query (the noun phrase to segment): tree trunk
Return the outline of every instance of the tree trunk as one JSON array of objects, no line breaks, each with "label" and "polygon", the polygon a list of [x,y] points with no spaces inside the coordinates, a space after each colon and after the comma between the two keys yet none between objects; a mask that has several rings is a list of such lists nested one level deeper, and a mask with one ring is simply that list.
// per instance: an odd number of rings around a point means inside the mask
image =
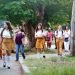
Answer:
[{"label": "tree trunk", "polygon": [[72,13],[71,26],[71,42],[70,45],[71,43],[70,47],[71,55],[74,56],[75,56],[75,0],[73,0],[73,2]]},{"label": "tree trunk", "polygon": [[44,7],[43,6],[39,6],[36,11],[37,11],[37,12],[36,16],[37,14],[38,23],[41,22],[39,23],[43,23],[44,11]]},{"label": "tree trunk", "polygon": [[24,23],[23,29],[25,33],[27,40],[27,46],[30,50],[33,46],[34,47],[35,40],[34,35],[34,31],[35,33],[33,26],[28,23],[26,23],[25,25]]}]

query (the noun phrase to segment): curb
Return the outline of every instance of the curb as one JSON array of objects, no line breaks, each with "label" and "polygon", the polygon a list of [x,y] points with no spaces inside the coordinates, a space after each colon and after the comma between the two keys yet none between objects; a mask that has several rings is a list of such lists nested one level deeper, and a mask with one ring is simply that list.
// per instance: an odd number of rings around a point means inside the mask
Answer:
[{"label": "curb", "polygon": [[25,75],[25,73],[21,65],[21,75]]},{"label": "curb", "polygon": [[24,63],[23,65],[24,61],[23,63],[23,57],[22,59],[21,56],[19,61],[21,66],[21,75],[25,75],[25,73],[30,73],[29,69],[28,68]]}]

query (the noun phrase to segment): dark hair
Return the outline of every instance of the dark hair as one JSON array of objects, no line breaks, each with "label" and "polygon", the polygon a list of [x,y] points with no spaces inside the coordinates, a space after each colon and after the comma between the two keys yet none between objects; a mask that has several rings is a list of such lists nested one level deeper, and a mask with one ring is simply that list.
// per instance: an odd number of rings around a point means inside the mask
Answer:
[{"label": "dark hair", "polygon": [[9,22],[5,22],[8,27],[8,30],[11,31],[12,31],[11,23]]},{"label": "dark hair", "polygon": [[43,31],[43,27],[41,23],[38,23],[37,27],[36,28],[36,33],[39,29],[38,30],[38,25],[42,26],[41,27],[42,33]]},{"label": "dark hair", "polygon": [[[5,22],[8,27],[8,29],[10,32],[11,38],[12,36],[12,28],[10,22]],[[3,33],[5,29],[6,28],[4,28],[1,33],[1,38],[3,34]]]},{"label": "dark hair", "polygon": [[19,28],[21,32],[24,32],[23,28],[24,27],[20,25]]}]

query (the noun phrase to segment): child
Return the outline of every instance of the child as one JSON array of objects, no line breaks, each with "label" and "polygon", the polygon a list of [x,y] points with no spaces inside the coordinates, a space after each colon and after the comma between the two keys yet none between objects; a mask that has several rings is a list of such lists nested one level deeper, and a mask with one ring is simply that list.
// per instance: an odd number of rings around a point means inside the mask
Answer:
[{"label": "child", "polygon": [[51,49],[50,48],[52,43],[52,37],[53,35],[51,31],[51,28],[49,28],[47,34],[46,38],[47,44],[47,48]]},{"label": "child", "polygon": [[59,25],[57,31],[55,33],[56,43],[57,47],[57,51],[58,55],[62,56],[62,51],[63,39],[63,34],[62,27],[63,26]]},{"label": "child", "polygon": [[19,27],[18,29],[15,36],[16,49],[16,61],[20,60],[19,59],[19,51],[20,49],[23,59],[25,59],[24,48],[24,31],[23,33]]},{"label": "child", "polygon": [[69,52],[69,48],[70,40],[70,31],[67,25],[66,28],[63,35],[64,35],[64,48],[66,52]]},{"label": "child", "polygon": [[[1,33],[2,41],[2,47],[3,61],[3,67],[6,67],[7,64],[7,68],[10,69],[10,65],[11,55],[11,51],[13,50],[12,46],[13,42],[12,30],[11,25],[9,22],[5,22],[4,24],[4,28]],[[4,56],[8,55],[7,56],[7,57]],[[6,60],[6,58],[7,58],[7,59]]]},{"label": "child", "polygon": [[41,23],[40,22],[36,28],[35,32],[36,44],[37,53],[42,53],[43,52],[44,44],[45,43],[44,40],[43,28]]}]

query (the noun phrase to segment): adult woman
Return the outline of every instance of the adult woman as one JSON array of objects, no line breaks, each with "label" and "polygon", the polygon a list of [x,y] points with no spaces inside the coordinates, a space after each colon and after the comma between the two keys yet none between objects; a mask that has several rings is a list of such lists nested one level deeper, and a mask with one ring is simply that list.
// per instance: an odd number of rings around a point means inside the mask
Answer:
[{"label": "adult woman", "polygon": [[[6,67],[7,64],[7,68],[10,69],[10,65],[11,55],[11,50],[13,50],[12,46],[13,42],[12,31],[11,24],[9,22],[5,22],[4,24],[4,28],[1,33],[2,41],[2,47],[3,61],[3,67]],[[7,56],[5,59],[6,54]],[[6,60],[6,58],[7,58],[7,59]]]},{"label": "adult woman", "polygon": [[43,28],[41,23],[40,22],[36,28],[35,32],[36,44],[37,53],[39,53],[43,52],[44,45],[45,41],[44,43],[44,37]]},{"label": "adult woman", "polygon": [[69,48],[70,40],[70,31],[67,25],[63,34],[64,36],[64,47],[65,51],[69,52]]},{"label": "adult woman", "polygon": [[47,48],[50,48],[52,43],[52,37],[53,35],[51,31],[51,28],[49,28],[47,34],[46,38],[47,44]]},{"label": "adult woman", "polygon": [[62,27],[63,26],[59,25],[57,31],[55,31],[56,42],[57,50],[58,55],[61,55],[62,57],[62,51],[63,39],[63,32]]},{"label": "adult woman", "polygon": [[16,49],[16,61],[20,60],[19,59],[19,49],[22,55],[23,59],[25,59],[24,48],[24,41],[25,43],[24,38],[24,31],[23,33],[22,29],[19,28],[21,27],[19,27],[16,33],[15,37]]}]

